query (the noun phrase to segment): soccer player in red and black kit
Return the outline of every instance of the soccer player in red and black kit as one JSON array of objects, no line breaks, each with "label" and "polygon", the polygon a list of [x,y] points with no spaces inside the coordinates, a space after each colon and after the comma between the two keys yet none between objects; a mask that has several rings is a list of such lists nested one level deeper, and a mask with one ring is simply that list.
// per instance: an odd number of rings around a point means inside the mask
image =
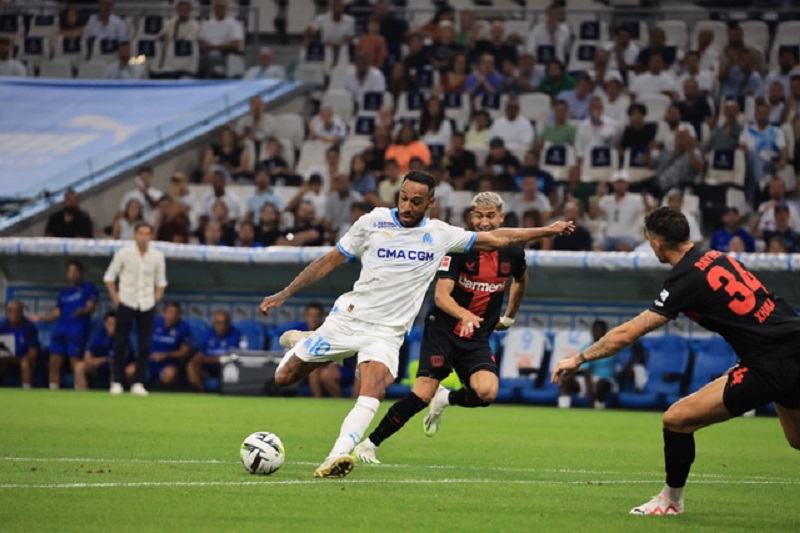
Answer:
[{"label": "soccer player in red and black kit", "polygon": [[[430,409],[424,421],[425,432],[431,437],[437,432],[443,411],[449,404],[472,408],[489,406],[494,400],[498,390],[498,367],[488,342],[491,331],[508,329],[513,323],[527,285],[525,254],[522,248],[512,247],[497,251],[456,254],[445,257],[436,276],[435,304],[426,316],[417,377],[411,392],[393,405],[369,437],[355,448],[354,453],[364,463],[379,463],[375,449],[397,431],[411,418],[430,404]],[[471,220],[474,230],[483,232],[501,228],[503,221],[502,198],[492,191],[477,194],[472,202]],[[439,384],[454,370],[465,387],[452,392]],[[508,306],[505,315],[501,317],[501,306],[510,280],[511,286]]]},{"label": "soccer player in red and black kit", "polygon": [[555,368],[551,380],[557,383],[576,372],[584,362],[611,356],[647,333],[665,324],[682,312],[708,330],[718,333],[733,347],[739,358],[738,364],[725,375],[672,405],[663,416],[663,430],[666,484],[662,491],[648,502],[632,509],[629,513],[640,515],[679,515],[684,511],[683,490],[695,457],[694,432],[715,423],[723,422],[774,401],[786,440],[793,448],[800,449],[800,318],[786,302],[770,292],[757,278],[735,259],[716,251],[702,252],[690,241],[688,223],[679,210],[663,207],[647,215],[645,223],[647,239],[659,260],[673,267],[653,305],[637,317],[613,329],[602,338],[576,356],[562,360]]}]

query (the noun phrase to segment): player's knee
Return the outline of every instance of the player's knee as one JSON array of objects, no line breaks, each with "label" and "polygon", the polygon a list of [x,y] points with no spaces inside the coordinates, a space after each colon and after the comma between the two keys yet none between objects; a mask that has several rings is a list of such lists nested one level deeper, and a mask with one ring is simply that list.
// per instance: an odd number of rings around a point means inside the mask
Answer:
[{"label": "player's knee", "polygon": [[666,411],[662,417],[663,427],[671,431],[680,432],[686,428],[687,420],[682,411],[681,407],[677,404],[675,404]]},{"label": "player's knee", "polygon": [[285,387],[289,386],[293,384],[293,380],[289,372],[286,372],[284,368],[275,373],[274,381],[275,385],[281,387]]},{"label": "player's knee", "polygon": [[475,393],[478,399],[483,403],[487,405],[493,403],[496,399],[498,390],[496,386],[487,386],[475,389]]}]

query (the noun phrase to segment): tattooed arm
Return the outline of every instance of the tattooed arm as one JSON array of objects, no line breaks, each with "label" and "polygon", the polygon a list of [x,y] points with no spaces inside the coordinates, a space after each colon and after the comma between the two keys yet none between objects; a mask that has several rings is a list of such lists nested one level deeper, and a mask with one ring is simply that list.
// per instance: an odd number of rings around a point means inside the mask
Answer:
[{"label": "tattooed arm", "polygon": [[524,245],[531,241],[545,238],[571,234],[575,229],[574,223],[570,221],[559,221],[542,228],[502,228],[487,232],[479,232],[472,249],[478,251],[491,251],[500,249],[515,245]]},{"label": "tattooed arm", "polygon": [[570,376],[576,373],[582,363],[611,356],[628,346],[634,343],[637,339],[669,322],[669,318],[654,312],[646,310],[633,319],[612,329],[608,333],[577,356],[566,358],[558,363],[551,377],[551,382],[560,384],[562,379]]},{"label": "tattooed arm", "polygon": [[345,263],[348,259],[337,248],[335,248],[320,258],[314,261],[305,268],[288,286],[278,293],[265,297],[259,306],[259,310],[265,315],[269,315],[271,309],[279,307],[293,294],[303,288],[314,283],[327,275],[336,268]]}]

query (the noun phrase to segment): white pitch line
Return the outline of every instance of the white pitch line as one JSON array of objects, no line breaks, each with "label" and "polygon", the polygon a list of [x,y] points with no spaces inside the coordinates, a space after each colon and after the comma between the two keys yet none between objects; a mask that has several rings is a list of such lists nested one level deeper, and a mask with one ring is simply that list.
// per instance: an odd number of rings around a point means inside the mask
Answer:
[{"label": "white pitch line", "polygon": [[[129,488],[152,487],[195,487],[218,486],[261,486],[312,485],[323,486],[330,483],[349,484],[502,484],[525,485],[581,485],[638,484],[657,484],[662,480],[601,480],[579,481],[549,480],[506,480],[484,479],[429,479],[407,480],[350,479],[346,480],[332,479],[330,480],[300,480],[229,482],[223,481],[201,482],[136,482],[114,483],[76,483],[54,484],[0,484],[0,489],[64,489],[87,488]],[[800,485],[800,481],[787,482],[765,481],[701,480],[692,484],[711,484],[776,485]]]}]

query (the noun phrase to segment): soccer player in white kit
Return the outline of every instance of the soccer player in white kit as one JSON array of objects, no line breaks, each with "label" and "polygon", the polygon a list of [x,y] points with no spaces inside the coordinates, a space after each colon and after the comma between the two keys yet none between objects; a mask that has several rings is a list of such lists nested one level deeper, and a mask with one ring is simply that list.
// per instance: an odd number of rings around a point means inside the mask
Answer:
[{"label": "soccer player in white kit", "polygon": [[348,260],[360,258],[362,266],[360,276],[351,291],[340,296],[322,326],[287,352],[276,370],[275,383],[280,386],[288,386],[301,380],[319,366],[358,354],[358,369],[360,376],[360,394],[354,407],[343,421],[339,435],[328,457],[314,472],[315,477],[344,477],[354,468],[354,461],[350,454],[369,426],[385,394],[385,390],[397,377],[399,350],[423,302],[427,289],[446,254],[480,250],[490,251],[539,239],[571,233],[575,228],[572,222],[559,221],[544,228],[502,229],[479,233],[464,230],[424,216],[434,201],[435,178],[425,172],[411,171],[404,177],[396,209],[377,208],[360,218],[330,252],[310,264],[282,291],[264,298],[259,308],[265,315],[282,304],[295,292],[321,279]]}]

